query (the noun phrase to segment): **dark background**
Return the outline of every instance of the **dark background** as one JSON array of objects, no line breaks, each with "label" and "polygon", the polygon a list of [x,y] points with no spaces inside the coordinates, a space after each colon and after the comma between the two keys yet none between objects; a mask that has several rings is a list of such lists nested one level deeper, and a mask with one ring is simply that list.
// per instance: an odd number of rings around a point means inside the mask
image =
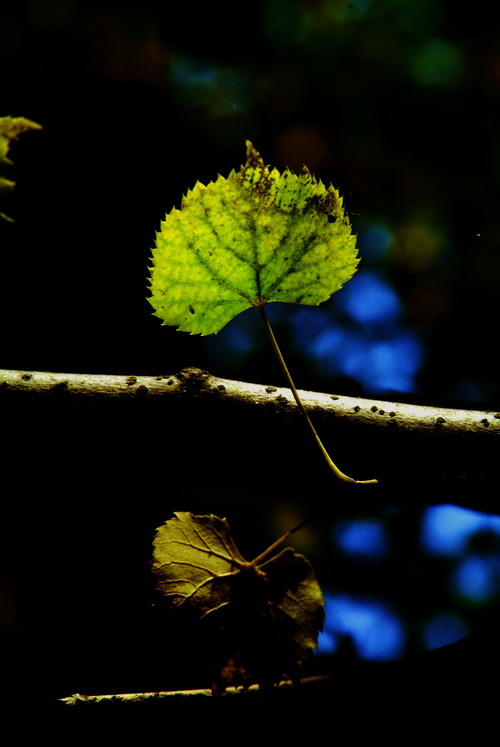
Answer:
[{"label": "dark background", "polygon": [[[316,312],[325,328],[334,324],[359,347],[409,333],[418,345],[419,357],[408,387],[372,386],[366,377],[347,373],[336,352],[313,357],[304,342],[315,330],[312,316],[301,317],[285,306],[275,312],[277,328],[300,387],[487,409],[498,402],[499,362],[498,350],[500,137],[499,132],[500,58],[496,18],[463,5],[439,0],[267,1],[252,3],[243,13],[238,5],[23,0],[3,13],[0,27],[1,115],[25,116],[43,125],[43,131],[24,134],[11,150],[16,191],[1,207],[17,221],[0,225],[1,367],[14,369],[133,374],[173,373],[190,364],[223,376],[280,384],[279,373],[256,322],[247,313],[217,337],[202,339],[159,326],[146,300],[147,264],[160,221],[191,185],[224,175],[244,162],[244,140],[250,138],[268,163],[299,169],[305,161],[318,177],[340,189],[358,239],[364,268],[390,288],[400,306],[397,318],[362,326],[342,308],[341,294]],[[148,569],[151,534],[175,509],[227,514],[250,554],[311,510],[318,518],[300,548],[315,560],[327,587],[372,586],[371,571],[340,574],[330,555],[328,527],[342,516],[381,516],[385,506],[415,504],[390,526],[396,541],[390,568],[396,568],[409,541],[415,553],[403,563],[409,577],[382,570],[376,584],[403,610],[412,631],[447,586],[430,586],[436,568],[419,555],[416,533],[423,502],[454,503],[454,487],[416,494],[409,484],[348,508],[342,499],[331,507],[330,488],[305,440],[287,442],[287,432],[248,426],[202,411],[170,412],[29,404],[4,410],[2,545],[5,650],[10,656],[6,689],[36,681],[47,698],[77,690],[149,689],[204,680],[202,656],[192,639],[172,652],[166,634],[159,664],[155,661],[164,624],[150,607],[154,595]],[[376,458],[346,442],[340,454],[358,472],[377,468]],[[467,610],[470,629],[495,615],[497,600],[486,610]],[[475,506],[472,492],[460,501]],[[416,595],[400,593],[409,584]]]}]

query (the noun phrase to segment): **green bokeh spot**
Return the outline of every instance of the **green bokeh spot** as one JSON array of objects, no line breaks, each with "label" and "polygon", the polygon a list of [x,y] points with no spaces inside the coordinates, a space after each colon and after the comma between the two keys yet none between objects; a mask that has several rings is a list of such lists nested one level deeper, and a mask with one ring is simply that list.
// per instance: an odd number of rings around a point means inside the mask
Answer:
[{"label": "green bokeh spot", "polygon": [[411,68],[413,76],[418,83],[425,86],[449,86],[457,83],[463,71],[463,59],[460,50],[453,44],[445,40],[433,39],[426,42],[419,50],[413,60]]}]

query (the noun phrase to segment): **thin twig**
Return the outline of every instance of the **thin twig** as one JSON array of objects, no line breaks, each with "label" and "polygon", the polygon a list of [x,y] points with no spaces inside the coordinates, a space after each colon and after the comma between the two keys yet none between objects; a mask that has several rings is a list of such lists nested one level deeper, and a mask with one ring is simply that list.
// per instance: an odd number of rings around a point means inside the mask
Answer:
[{"label": "thin twig", "polygon": [[[212,696],[212,689],[202,689],[132,693],[125,693],[98,695],[84,695],[77,693],[67,697],[58,699],[67,705],[73,705],[87,703],[118,702],[142,702],[150,700],[158,700],[168,698],[205,697]],[[236,695],[240,696],[250,693],[259,693],[259,685],[252,685],[245,689],[241,687],[229,687],[226,689],[223,697]],[[300,686],[307,686],[316,685],[329,682],[331,678],[327,674],[318,676],[303,678],[300,682]],[[279,684],[278,688],[282,690],[291,688],[295,686],[290,680],[284,680]]]}]

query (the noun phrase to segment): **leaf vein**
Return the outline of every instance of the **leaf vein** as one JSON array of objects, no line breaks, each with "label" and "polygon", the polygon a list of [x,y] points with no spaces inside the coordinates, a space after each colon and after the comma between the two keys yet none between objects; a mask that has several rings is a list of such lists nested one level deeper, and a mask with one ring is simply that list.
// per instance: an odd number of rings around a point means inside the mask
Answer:
[{"label": "leaf vein", "polygon": [[249,296],[236,286],[228,282],[227,278],[220,274],[201,253],[190,238],[189,238],[183,225],[179,224],[182,233],[186,242],[186,245],[200,265],[210,273],[213,279],[220,283],[220,284],[244,298],[253,306],[252,300]]},{"label": "leaf vein", "polygon": [[[174,544],[183,546],[187,547],[191,550],[195,550],[199,552],[210,556],[214,556],[229,562],[232,562],[232,558],[211,549],[210,546],[204,547],[199,547],[195,545],[187,539],[184,543],[177,539],[170,540],[165,540],[163,544]],[[178,562],[176,561],[170,561],[173,562]]]},{"label": "leaf vein", "polygon": [[[206,222],[209,226],[218,242],[222,246],[230,253],[240,261],[252,267],[253,265],[249,258],[243,254],[242,254],[229,244],[221,239],[220,234],[214,225],[209,208],[208,208],[203,201],[202,206],[206,216]],[[221,202],[227,210],[228,206],[222,198]],[[234,211],[231,211],[234,215]]]}]

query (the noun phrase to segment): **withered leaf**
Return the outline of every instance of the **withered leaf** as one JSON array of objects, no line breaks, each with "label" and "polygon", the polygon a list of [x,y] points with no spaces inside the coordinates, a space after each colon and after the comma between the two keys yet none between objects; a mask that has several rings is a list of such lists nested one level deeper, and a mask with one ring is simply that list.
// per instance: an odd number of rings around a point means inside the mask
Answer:
[{"label": "withered leaf", "polygon": [[222,691],[229,685],[249,685],[256,682],[265,687],[276,684],[285,677],[299,678],[302,666],[315,648],[324,617],[324,600],[312,566],[305,557],[287,548],[263,563],[264,553],[250,563],[242,557],[232,539],[227,521],[212,515],[199,516],[186,512],[179,512],[158,529],[154,541],[153,570],[157,577],[157,588],[173,608],[187,607],[213,631],[219,662],[213,686],[214,691]]}]

